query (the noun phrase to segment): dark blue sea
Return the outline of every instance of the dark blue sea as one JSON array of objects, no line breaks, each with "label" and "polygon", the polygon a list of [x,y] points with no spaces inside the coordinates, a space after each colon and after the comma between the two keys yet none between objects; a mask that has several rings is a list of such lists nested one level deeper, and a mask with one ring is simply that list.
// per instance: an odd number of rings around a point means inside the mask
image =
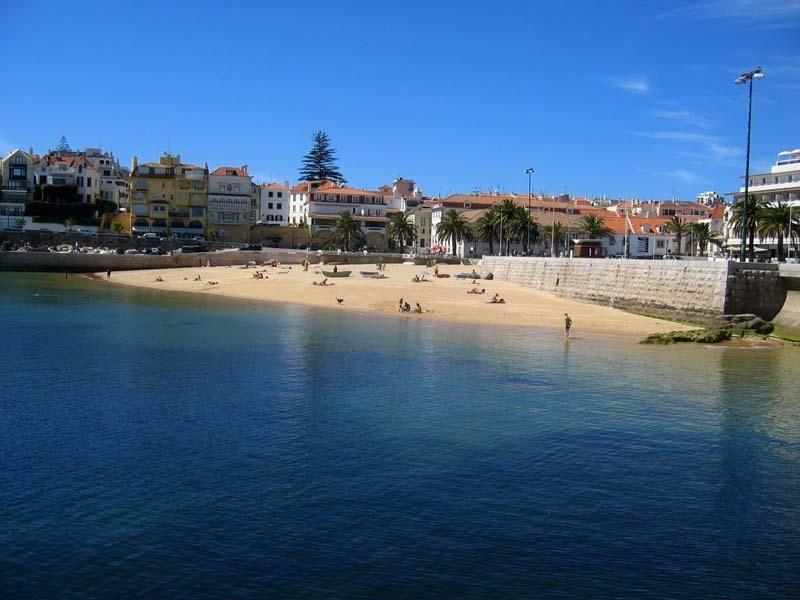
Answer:
[{"label": "dark blue sea", "polygon": [[643,347],[628,339],[582,335],[578,322],[568,347],[557,333],[529,329],[453,325],[145,291],[59,275],[1,273],[0,282],[0,594],[4,598],[63,598],[472,597],[781,598],[800,596],[800,348]]}]

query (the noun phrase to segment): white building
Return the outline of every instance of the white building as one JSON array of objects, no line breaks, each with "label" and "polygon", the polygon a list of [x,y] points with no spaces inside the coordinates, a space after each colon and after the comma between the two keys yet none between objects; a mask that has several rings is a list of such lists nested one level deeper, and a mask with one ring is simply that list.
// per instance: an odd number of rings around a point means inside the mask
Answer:
[{"label": "white building", "polygon": [[267,184],[262,184],[259,189],[259,208],[258,223],[267,225],[274,224],[284,226],[290,225],[290,188],[288,182],[282,184],[274,182]]},{"label": "white building", "polygon": [[60,198],[64,201],[76,201],[82,203],[92,203],[97,198],[101,198],[101,172],[96,165],[93,157],[89,157],[85,152],[67,151],[56,151],[49,152],[37,160],[34,165],[37,185],[42,186],[42,199],[47,202],[52,198]]},{"label": "white building", "polygon": [[696,201],[698,204],[702,204],[706,206],[710,206],[712,207],[726,203],[724,197],[718,193],[714,191],[707,191],[701,193],[696,197]]},{"label": "white building", "polygon": [[292,224],[309,226],[312,236],[319,231],[330,231],[341,213],[349,212],[361,223],[362,229],[366,234],[373,233],[385,234],[387,219],[387,203],[381,192],[344,187],[329,181],[305,182],[297,185],[291,190],[290,207],[290,218]]},{"label": "white building", "polygon": [[382,186],[378,190],[386,199],[388,207],[393,210],[405,211],[422,203],[422,192],[416,185],[414,180],[406,179],[398,176],[391,184]]},{"label": "white building", "polygon": [[[783,151],[778,154],[776,162],[771,168],[769,173],[755,174],[750,174],[748,195],[752,197],[757,197],[762,200],[774,204],[781,203],[794,207],[795,211],[800,211],[800,149],[788,151]],[[730,251],[736,255],[741,244],[741,239],[736,233],[730,223],[731,208],[744,199],[745,189],[743,184],[737,192],[732,193],[733,201],[726,212],[725,225],[726,241]],[[761,238],[756,236],[756,245],[762,250],[761,255],[774,257],[776,253],[778,240],[773,238]],[[798,249],[784,240],[786,256],[796,258]],[[800,232],[792,231],[795,240]]]},{"label": "white building", "polygon": [[207,206],[209,227],[213,228],[221,240],[233,242],[243,242],[248,241],[250,227],[255,224],[258,207],[258,203],[252,183],[252,178],[247,171],[247,164],[240,167],[219,167],[208,175],[208,195]]}]

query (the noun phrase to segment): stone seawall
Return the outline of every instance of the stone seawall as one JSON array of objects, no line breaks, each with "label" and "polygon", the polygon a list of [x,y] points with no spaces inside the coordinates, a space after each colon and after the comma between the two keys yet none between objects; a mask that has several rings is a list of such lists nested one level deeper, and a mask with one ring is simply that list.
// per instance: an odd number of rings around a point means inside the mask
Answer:
[{"label": "stone seawall", "polygon": [[779,311],[786,294],[775,265],[743,265],[727,262],[614,260],[610,259],[558,259],[503,257],[484,257],[481,263],[481,274],[493,273],[496,278],[514,282],[560,296],[610,306],[631,312],[679,321],[708,325],[716,324],[723,314],[753,313],[770,320]]},{"label": "stone seawall", "polygon": [[262,251],[246,252],[236,251],[178,254],[172,255],[138,255],[26,252],[0,252],[0,271],[96,272],[105,271],[109,268],[113,271],[189,267],[205,265],[209,262],[217,266],[240,265],[252,260],[259,262],[274,258],[284,264],[300,264],[306,259],[313,263],[367,264],[374,265],[378,262],[391,263],[403,262],[401,255],[350,254],[324,253],[277,249],[267,249]]}]

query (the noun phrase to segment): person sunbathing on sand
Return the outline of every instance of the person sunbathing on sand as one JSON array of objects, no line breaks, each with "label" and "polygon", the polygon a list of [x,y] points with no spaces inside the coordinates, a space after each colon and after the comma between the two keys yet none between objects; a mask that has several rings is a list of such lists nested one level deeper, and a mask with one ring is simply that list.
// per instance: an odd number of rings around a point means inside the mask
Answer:
[{"label": "person sunbathing on sand", "polygon": [[160,275],[156,277],[156,282],[163,282],[163,279]]},{"label": "person sunbathing on sand", "polygon": [[416,303],[415,311],[416,313],[421,314],[423,313],[423,310],[419,302]]},{"label": "person sunbathing on sand", "polygon": [[499,296],[497,292],[493,297],[488,303],[497,304],[505,304],[505,300]]},{"label": "person sunbathing on sand", "polygon": [[477,287],[473,287],[473,288],[467,291],[467,294],[483,294],[485,293],[485,289],[480,289],[480,291]]},{"label": "person sunbathing on sand", "polygon": [[419,282],[421,281],[419,275],[416,275],[416,273],[412,279],[412,282]]}]

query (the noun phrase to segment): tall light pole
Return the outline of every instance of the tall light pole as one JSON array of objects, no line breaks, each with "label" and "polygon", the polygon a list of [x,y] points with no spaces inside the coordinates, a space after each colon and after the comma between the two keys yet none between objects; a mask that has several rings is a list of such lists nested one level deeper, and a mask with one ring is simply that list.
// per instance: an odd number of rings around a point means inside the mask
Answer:
[{"label": "tall light pole", "polygon": [[532,174],[536,171],[532,168],[528,168],[525,172],[528,176],[528,217],[527,246],[528,252],[531,252],[531,200],[532,190],[531,186],[532,178]]},{"label": "tall light pole", "polygon": [[749,72],[743,74],[735,80],[736,84],[749,84],[748,122],[747,129],[746,162],[745,185],[745,192],[742,216],[742,236],[740,254],[740,262],[745,262],[746,256],[746,239],[748,235],[748,218],[749,184],[750,148],[753,80],[765,77],[761,66]]}]

